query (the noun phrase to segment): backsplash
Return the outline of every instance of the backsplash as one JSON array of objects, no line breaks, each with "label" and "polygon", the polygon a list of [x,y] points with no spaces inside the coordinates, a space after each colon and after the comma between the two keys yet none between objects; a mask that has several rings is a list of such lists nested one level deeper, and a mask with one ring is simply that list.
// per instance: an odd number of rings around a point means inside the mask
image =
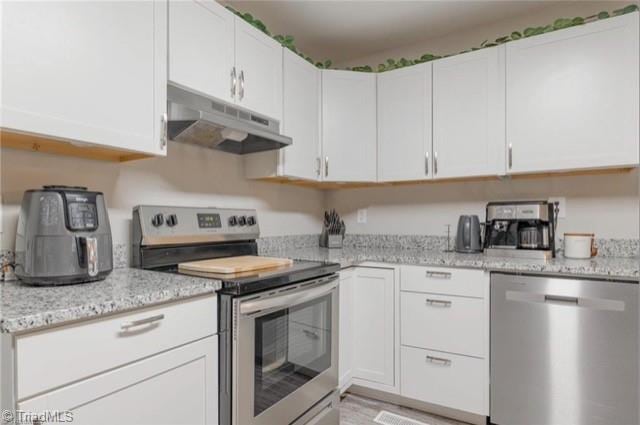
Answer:
[{"label": "backsplash", "polygon": [[[447,236],[418,235],[368,234],[346,234],[344,241],[344,247],[361,248],[417,249],[423,249],[429,251],[443,251],[447,249]],[[259,252],[276,252],[280,250],[301,249],[319,246],[319,234],[304,234],[302,235],[276,236],[261,238],[257,240]],[[598,257],[634,258],[640,256],[640,239],[596,239],[596,245],[598,249]],[[130,263],[130,245],[117,243],[113,245],[113,265],[115,269],[128,267]],[[0,281],[15,279],[12,266],[14,259],[13,251],[5,250],[0,250]],[[449,240],[449,249],[453,249],[455,237],[453,235]],[[558,239],[559,252],[562,253],[563,239]]]}]

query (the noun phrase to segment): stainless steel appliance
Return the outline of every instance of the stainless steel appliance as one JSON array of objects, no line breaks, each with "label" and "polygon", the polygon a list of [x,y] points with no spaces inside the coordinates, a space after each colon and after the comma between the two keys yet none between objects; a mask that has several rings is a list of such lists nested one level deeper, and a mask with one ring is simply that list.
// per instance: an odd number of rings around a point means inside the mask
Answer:
[{"label": "stainless steel appliance", "polygon": [[460,215],[457,229],[455,251],[461,253],[476,253],[482,251],[481,230],[479,219],[477,215]]},{"label": "stainless steel appliance", "polygon": [[638,282],[620,282],[498,274],[491,275],[491,423],[503,425],[623,425],[638,424]]},{"label": "stainless steel appliance", "polygon": [[188,90],[174,85],[169,85],[167,93],[169,104],[167,130],[170,139],[179,142],[187,143],[237,154],[243,154],[280,149],[293,143],[291,138],[280,134],[280,123],[276,120],[238,107]]},{"label": "stainless steel appliance", "polygon": [[41,189],[26,191],[23,197],[16,234],[16,257],[15,274],[23,282],[35,285],[57,285],[89,282],[103,279],[112,271],[112,242],[109,219],[103,193],[89,191],[84,187],[54,186],[45,186]]},{"label": "stainless steel appliance", "polygon": [[491,202],[487,204],[486,213],[484,251],[486,255],[516,257],[538,259],[547,259],[555,257],[555,233],[557,221],[557,210],[555,205],[546,201],[521,201],[519,202]]},{"label": "stainless steel appliance", "polygon": [[[223,289],[218,293],[219,335],[219,425],[285,425],[294,424],[335,425],[339,424],[338,403],[338,264],[295,260],[292,265],[235,274],[207,274],[223,281]],[[178,264],[197,260],[258,254],[256,239],[260,234],[255,211],[209,208],[186,208],[155,206],[138,206],[133,211],[133,261],[136,266],[157,271],[178,272]]]}]

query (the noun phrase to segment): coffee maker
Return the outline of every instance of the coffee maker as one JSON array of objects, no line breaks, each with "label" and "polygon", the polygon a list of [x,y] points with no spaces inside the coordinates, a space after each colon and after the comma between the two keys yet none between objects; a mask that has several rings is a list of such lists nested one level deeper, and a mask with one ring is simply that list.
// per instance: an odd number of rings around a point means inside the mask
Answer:
[{"label": "coffee maker", "polygon": [[489,256],[515,257],[537,259],[549,259],[555,257],[555,232],[557,221],[557,209],[556,205],[547,201],[518,201],[516,202],[489,202],[486,207],[485,235],[484,252]]}]

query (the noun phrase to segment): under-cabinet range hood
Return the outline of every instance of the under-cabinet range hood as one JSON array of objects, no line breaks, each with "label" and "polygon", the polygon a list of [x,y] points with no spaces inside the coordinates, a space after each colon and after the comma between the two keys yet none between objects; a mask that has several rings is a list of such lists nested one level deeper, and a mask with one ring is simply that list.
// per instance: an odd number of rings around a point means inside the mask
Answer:
[{"label": "under-cabinet range hood", "polygon": [[169,139],[178,142],[193,144],[236,154],[245,154],[279,149],[292,144],[292,138],[279,134],[280,125],[278,121],[190,91],[180,87],[168,85],[168,131]]}]

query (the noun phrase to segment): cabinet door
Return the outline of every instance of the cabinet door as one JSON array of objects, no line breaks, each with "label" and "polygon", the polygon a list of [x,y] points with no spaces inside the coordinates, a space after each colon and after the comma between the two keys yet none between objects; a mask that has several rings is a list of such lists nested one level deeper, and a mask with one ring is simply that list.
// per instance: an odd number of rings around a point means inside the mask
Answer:
[{"label": "cabinet door", "polygon": [[432,92],[431,87],[432,75],[432,64],[428,63],[382,73],[377,76],[378,158],[378,181],[389,181],[416,180],[430,178],[432,174],[430,157],[432,133]]},{"label": "cabinet door", "polygon": [[283,156],[283,175],[312,180],[318,180],[320,171],[318,161],[319,156],[320,112],[320,72],[316,67],[288,49],[284,49],[284,67],[283,122],[282,133],[293,138],[293,144],[282,150]]},{"label": "cabinet door", "polygon": [[161,141],[164,125],[162,117],[166,110],[166,1],[149,2],[4,2],[2,17],[2,123],[4,128],[56,138],[154,154],[165,154],[165,144]]},{"label": "cabinet door", "polygon": [[508,172],[523,173],[637,165],[639,154],[639,72],[638,13],[625,15],[509,43],[506,47],[506,71],[507,143],[511,150]]},{"label": "cabinet door", "polygon": [[344,391],[350,386],[353,375],[354,359],[354,344],[353,340],[354,336],[354,322],[353,311],[355,279],[355,272],[352,270],[340,271],[339,296],[339,387],[341,391]]},{"label": "cabinet door", "polygon": [[236,49],[235,58],[238,77],[238,85],[236,95],[236,103],[243,107],[278,120],[282,120],[283,58],[283,47],[273,39],[252,26],[239,17],[235,17],[235,43]]},{"label": "cabinet door", "polygon": [[327,181],[376,181],[376,75],[372,73],[367,73],[333,70],[322,70],[322,123],[323,179]]},{"label": "cabinet door", "polygon": [[213,0],[170,0],[169,7],[169,80],[175,83],[228,102],[233,102],[235,98],[233,75],[232,74],[235,60],[234,31],[235,15]]},{"label": "cabinet door", "polygon": [[353,377],[365,381],[388,386],[395,386],[395,361],[394,356],[396,343],[395,334],[395,287],[393,270],[369,268],[357,268],[353,299],[354,364]]},{"label": "cabinet door", "polygon": [[113,424],[151,425],[156,424],[192,424],[213,425],[218,423],[217,335],[184,346],[62,388],[18,403],[17,409],[28,412],[59,411],[69,411],[74,424],[108,425]]},{"label": "cabinet door", "polygon": [[433,65],[433,138],[434,178],[448,178],[505,174],[505,132],[504,128],[505,112],[504,93],[505,89],[504,56],[504,45],[454,56],[436,61]]}]

